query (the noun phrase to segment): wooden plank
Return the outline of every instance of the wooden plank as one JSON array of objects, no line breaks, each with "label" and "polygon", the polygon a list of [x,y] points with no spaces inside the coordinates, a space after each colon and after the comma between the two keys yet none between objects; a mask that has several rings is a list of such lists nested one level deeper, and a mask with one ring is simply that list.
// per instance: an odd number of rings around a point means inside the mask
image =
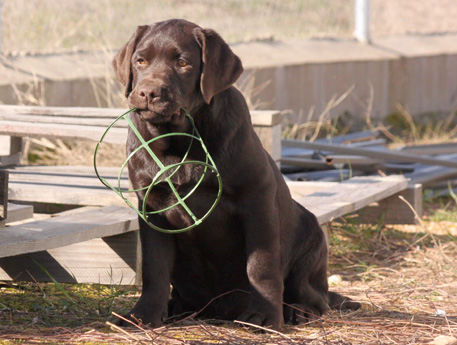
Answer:
[{"label": "wooden plank", "polygon": [[[50,186],[61,185],[72,187],[81,187],[79,186],[106,188],[96,176],[94,168],[90,166],[23,166],[9,169],[11,183],[28,182],[30,183],[45,184],[49,183]],[[110,184],[118,186],[118,175],[121,168],[113,167],[99,167],[98,171]],[[127,190],[129,186],[128,175],[127,169],[125,169],[120,180],[122,190]]]},{"label": "wooden plank", "polygon": [[138,242],[138,231],[133,231],[123,234],[90,240],[44,251],[8,257],[0,258],[0,280],[29,281],[50,282],[49,278],[45,273],[36,263],[42,265],[53,278],[62,283],[96,283],[112,285],[132,285],[138,283],[138,254],[137,250]]},{"label": "wooden plank", "polygon": [[[58,116],[36,115],[25,114],[21,115],[13,114],[6,114],[0,112],[0,120],[5,121],[19,122],[38,123],[59,124],[76,125],[89,126],[108,127],[114,120],[114,118],[94,118],[90,117],[68,116]],[[129,126],[125,120],[120,120],[116,122],[115,127],[123,127],[127,128]],[[121,115],[122,113],[118,114]]]},{"label": "wooden plank", "polygon": [[[92,167],[88,166],[25,166],[10,169],[10,177],[9,190],[10,200],[70,205],[99,206],[107,206],[112,205],[125,206],[125,202],[113,191],[107,188],[98,180]],[[117,176],[120,168],[115,167],[100,167],[99,172],[106,180],[114,186],[117,186]],[[128,172],[124,171],[121,180],[121,187],[124,191],[129,188],[128,176]],[[134,203],[136,204],[136,197],[134,193],[126,193],[125,196]]]},{"label": "wooden plank", "polygon": [[297,140],[282,140],[282,145],[288,147],[296,147],[319,150],[323,150],[338,153],[357,155],[362,155],[370,157],[402,162],[407,162],[420,163],[428,165],[434,165],[457,168],[457,161],[423,156],[406,153],[378,150],[363,148],[357,148],[340,145],[321,144],[312,142],[308,142]]},{"label": "wooden plank", "polygon": [[[373,203],[362,209],[357,213],[359,214],[358,221],[362,223],[377,223],[381,219],[383,224],[418,224],[422,215],[423,210],[422,205],[422,184],[410,184],[407,188],[391,196],[377,202]],[[408,202],[403,201],[402,198]]]},{"label": "wooden plank", "polygon": [[335,169],[331,170],[327,170],[306,172],[293,173],[284,175],[291,180],[298,181],[312,181],[316,180],[330,182],[339,182],[352,178],[350,177],[359,176],[364,173],[358,170],[346,169]]},{"label": "wooden plank", "polygon": [[[49,185],[23,184],[17,184],[11,187],[10,192],[10,196],[12,201],[36,202],[69,205],[94,206],[105,206],[112,205],[125,206],[125,202],[116,194],[112,191],[102,187],[102,189],[78,188],[68,188],[64,186],[54,186],[49,189]],[[130,194],[125,196],[136,203],[136,195]]]},{"label": "wooden plank", "polygon": [[39,106],[2,105],[0,106],[0,113],[15,115],[40,115],[49,116],[88,117],[111,118],[113,119],[125,113],[128,109],[118,108],[107,108],[85,107],[61,107]]},{"label": "wooden plank", "polygon": [[0,168],[4,168],[20,164],[22,153],[17,153],[7,156],[0,156]]},{"label": "wooden plank", "polygon": [[6,223],[7,216],[8,212],[8,186],[9,172],[6,170],[0,170],[0,227],[3,227]]},{"label": "wooden plank", "polygon": [[399,174],[385,177],[356,177],[340,183],[337,188],[333,188],[325,189],[301,198],[296,201],[301,204],[315,214],[320,224],[327,222],[333,219],[358,210],[372,203],[392,195],[406,188],[408,184],[408,180]]},{"label": "wooden plank", "polygon": [[[69,140],[86,140],[98,142],[106,129],[102,127],[62,124],[52,124],[42,123],[24,122],[0,120],[0,134],[20,137],[59,138]],[[123,144],[126,142],[127,134],[127,128],[111,128],[103,142],[117,144]]]},{"label": "wooden plank", "polygon": [[113,206],[109,206],[77,214],[57,217],[25,224],[5,228],[0,231],[0,257],[6,257],[21,254],[47,250],[80,242],[92,239],[124,233],[129,231],[138,230],[138,217],[135,211],[125,207]]},{"label": "wooden plank", "polygon": [[11,203],[8,203],[8,216],[6,220],[7,224],[11,223],[28,219],[33,217],[33,206],[27,205],[19,205]]},{"label": "wooden plank", "polygon": [[288,186],[292,196],[294,199],[298,199],[307,195],[309,195],[322,190],[322,189],[326,189],[337,188],[338,182],[332,182],[310,181],[286,181],[287,186]]},{"label": "wooden plank", "polygon": [[[60,107],[38,106],[0,105],[0,114],[5,114],[5,116],[30,115],[40,115],[53,117],[96,118],[102,118],[112,120],[125,113],[129,109],[123,108],[106,108],[84,107]],[[280,112],[269,110],[251,110],[251,120],[254,126],[274,126],[281,123],[282,116]]]}]

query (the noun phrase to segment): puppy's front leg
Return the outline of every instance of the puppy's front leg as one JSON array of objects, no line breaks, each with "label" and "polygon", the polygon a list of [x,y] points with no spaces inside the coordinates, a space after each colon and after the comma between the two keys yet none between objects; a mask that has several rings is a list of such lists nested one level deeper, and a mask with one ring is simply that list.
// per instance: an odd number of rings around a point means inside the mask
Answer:
[{"label": "puppy's front leg", "polygon": [[274,329],[279,329],[283,323],[282,303],[283,301],[283,275],[281,266],[280,243],[280,235],[278,218],[273,208],[269,208],[267,212],[262,212],[257,210],[256,215],[251,215],[245,219],[246,230],[247,270],[251,294],[250,303],[247,311],[238,318],[243,321],[273,328]]},{"label": "puppy's front leg", "polygon": [[[148,324],[152,327],[159,327],[167,317],[168,302],[170,290],[170,286],[171,274],[175,258],[175,243],[174,236],[169,234],[165,234],[150,228],[145,221],[139,218],[140,228],[140,234],[142,253],[142,294],[135,307],[125,316],[129,319],[138,319],[144,324]],[[170,226],[164,217],[156,215],[149,218],[153,224],[165,228],[170,228]],[[121,326],[124,323],[120,322]]]}]

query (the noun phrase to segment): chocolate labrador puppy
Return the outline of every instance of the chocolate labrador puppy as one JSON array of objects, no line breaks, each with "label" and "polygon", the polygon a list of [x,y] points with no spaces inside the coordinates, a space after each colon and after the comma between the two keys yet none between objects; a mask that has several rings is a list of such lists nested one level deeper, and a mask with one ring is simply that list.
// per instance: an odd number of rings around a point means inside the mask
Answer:
[{"label": "chocolate labrador puppy", "polygon": [[[243,71],[241,61],[217,33],[183,20],[170,20],[147,26],[140,26],[114,58],[113,64],[116,75],[124,86],[129,105],[138,109],[130,117],[146,141],[159,135],[174,132],[191,133],[192,127],[182,108],[188,110],[222,177],[223,191],[218,205],[204,222],[188,232],[177,234],[166,234],[152,229],[140,217],[140,234],[142,250],[142,295],[128,316],[152,327],[160,326],[168,318],[195,312],[204,317],[243,321],[279,329],[284,322],[295,323],[321,315],[331,306],[341,306],[345,299],[340,295],[328,292],[327,273],[327,249],[323,233],[314,215],[293,200],[281,174],[272,158],[266,153],[252,127],[249,110],[243,96],[233,85]],[[213,203],[218,190],[218,183],[214,173],[206,172],[200,166],[191,165],[182,167],[169,176],[179,194],[185,197],[204,173],[202,184],[185,202],[197,217],[204,215]],[[129,174],[142,208],[145,190],[159,169],[146,150],[142,149],[129,160]],[[189,145],[189,137],[167,137],[149,145],[164,165],[180,162]],[[181,205],[148,217],[151,223],[163,228],[182,229],[194,223]],[[177,201],[168,183],[161,183],[146,197],[147,209],[153,211],[172,205]],[[193,145],[186,159],[203,161],[206,155],[198,145]],[[138,138],[130,131],[127,143],[128,155],[140,145]],[[346,307],[359,308],[356,302],[347,302]]]}]

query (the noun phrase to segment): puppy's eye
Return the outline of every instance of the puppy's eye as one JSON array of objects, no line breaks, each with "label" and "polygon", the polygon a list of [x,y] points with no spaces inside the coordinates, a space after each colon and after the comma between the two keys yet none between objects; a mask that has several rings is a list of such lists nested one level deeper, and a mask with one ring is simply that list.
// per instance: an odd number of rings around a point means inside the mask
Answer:
[{"label": "puppy's eye", "polygon": [[138,60],[137,58],[137,64],[141,65],[145,65],[146,63],[146,62],[143,58],[139,58]]},{"label": "puppy's eye", "polygon": [[182,59],[178,59],[177,63],[179,67],[184,67],[188,66],[188,63],[186,61]]}]

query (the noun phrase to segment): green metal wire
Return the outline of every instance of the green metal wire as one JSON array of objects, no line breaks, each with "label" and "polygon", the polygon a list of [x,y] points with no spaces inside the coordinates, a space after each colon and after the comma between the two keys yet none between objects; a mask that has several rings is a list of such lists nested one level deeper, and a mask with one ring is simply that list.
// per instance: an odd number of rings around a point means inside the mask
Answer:
[{"label": "green metal wire", "polygon": [[[94,153],[94,167],[96,175],[105,186],[115,192],[152,228],[158,231],[166,233],[181,233],[189,230],[197,226],[203,222],[215,208],[220,199],[222,192],[222,180],[215,164],[195,126],[193,119],[188,111],[183,108],[184,111],[193,128],[192,134],[186,133],[168,133],[154,138],[146,142],[131,120],[129,114],[137,109],[133,108],[115,119],[108,127],[97,144]],[[122,165],[118,175],[117,188],[112,186],[108,181],[99,174],[96,161],[99,148],[108,132],[119,120],[125,120],[139,140],[141,145],[131,152]],[[143,148],[147,151],[159,168],[158,172],[154,177],[150,185],[139,189],[122,191],[120,184],[122,174],[129,161],[137,152]],[[196,217],[185,202],[197,189],[203,181],[208,170],[216,174],[219,186],[218,192],[214,202],[205,215],[200,218]],[[177,163],[165,166],[150,148],[150,144],[157,140],[173,136],[185,136],[191,138],[189,145],[181,161]],[[189,226],[181,229],[164,229],[155,225],[149,221],[148,216],[164,212],[180,205],[188,214],[194,223]],[[189,165],[187,164],[203,166],[204,168],[202,175],[193,188],[183,197],[180,196],[170,178],[184,165]],[[166,182],[174,194],[177,200],[174,204],[165,208],[154,211],[147,211],[147,200],[151,192],[156,184]],[[199,142],[206,156],[205,162],[194,160],[187,160],[189,153],[194,142]],[[142,206],[140,210],[125,197],[123,193],[132,193],[146,190]],[[171,170],[174,170],[167,176],[165,174]]]}]

